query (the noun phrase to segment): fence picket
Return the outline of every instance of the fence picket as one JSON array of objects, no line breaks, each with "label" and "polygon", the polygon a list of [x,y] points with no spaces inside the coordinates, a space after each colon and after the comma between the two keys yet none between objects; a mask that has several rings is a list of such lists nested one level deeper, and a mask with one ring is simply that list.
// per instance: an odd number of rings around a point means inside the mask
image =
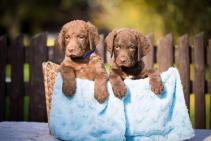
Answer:
[{"label": "fence picket", "polygon": [[178,61],[180,73],[181,80],[183,85],[184,94],[186,102],[187,108],[190,109],[189,104],[190,94],[189,96],[190,92],[190,65],[189,52],[189,48],[188,35],[187,34],[183,35],[183,36],[179,38],[178,51],[179,56],[178,57]]},{"label": "fence picket", "polygon": [[159,69],[161,72],[166,71],[169,67],[173,65],[173,38],[171,33],[165,36],[166,37],[161,38],[157,48],[157,62],[159,65]]},{"label": "fence picket", "polygon": [[105,49],[104,39],[104,35],[101,34],[100,36],[100,40],[98,45],[96,47],[96,53],[97,51],[100,56],[101,56],[104,63],[106,62]]},{"label": "fence picket", "polygon": [[154,62],[154,36],[152,33],[148,35],[147,36],[148,39],[152,45],[150,49],[150,52],[143,58],[145,63],[145,67],[148,69],[149,69],[153,68]]},{"label": "fence picket", "polygon": [[209,74],[208,87],[208,92],[210,95],[210,117],[209,122],[210,120],[209,124],[210,123],[209,127],[211,130],[211,39],[209,39],[209,41],[207,51],[207,59],[208,67],[209,71],[208,69]]},{"label": "fence picket", "polygon": [[5,82],[5,74],[6,58],[6,38],[5,36],[1,36],[0,39],[0,121],[3,121],[5,116],[5,98],[6,90],[5,92],[6,87]]},{"label": "fence picket", "polygon": [[11,93],[9,94],[10,100],[10,119],[14,121],[19,121],[23,120],[23,106],[24,88],[23,73],[24,55],[24,51],[23,40],[24,36],[22,35],[20,35],[14,40],[9,48],[8,57],[8,59],[11,65],[12,70],[11,83]]},{"label": "fence picket", "polygon": [[29,61],[30,69],[30,92],[29,96],[30,96],[29,115],[29,120],[32,121],[47,121],[46,110],[45,100],[44,89],[43,79],[42,66],[42,62],[47,61],[48,57],[48,50],[46,46],[47,37],[47,33],[42,33],[36,36],[31,39],[30,50],[30,57]]},{"label": "fence picket", "polygon": [[49,59],[54,62],[58,64],[60,64],[64,58],[64,53],[61,48],[60,48],[58,43],[55,41],[55,45],[54,46],[49,48],[50,49],[49,52],[49,56],[50,58]]},{"label": "fence picket", "polygon": [[195,128],[200,129],[206,128],[205,127],[205,122],[206,124],[205,115],[205,93],[204,95],[205,89],[205,66],[204,45],[203,41],[204,37],[204,33],[200,33],[196,35],[195,35],[193,39],[193,48],[194,54],[193,52],[194,64],[194,72],[195,72],[194,76],[193,87],[193,91],[195,95]]}]

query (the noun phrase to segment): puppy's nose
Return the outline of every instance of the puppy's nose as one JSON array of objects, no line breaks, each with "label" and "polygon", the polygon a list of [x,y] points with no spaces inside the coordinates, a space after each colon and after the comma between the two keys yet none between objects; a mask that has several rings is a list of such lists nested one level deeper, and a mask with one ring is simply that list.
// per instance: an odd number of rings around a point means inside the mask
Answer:
[{"label": "puppy's nose", "polygon": [[68,52],[73,52],[74,49],[72,48],[68,48]]},{"label": "puppy's nose", "polygon": [[120,59],[121,63],[126,63],[126,57],[121,57]]}]

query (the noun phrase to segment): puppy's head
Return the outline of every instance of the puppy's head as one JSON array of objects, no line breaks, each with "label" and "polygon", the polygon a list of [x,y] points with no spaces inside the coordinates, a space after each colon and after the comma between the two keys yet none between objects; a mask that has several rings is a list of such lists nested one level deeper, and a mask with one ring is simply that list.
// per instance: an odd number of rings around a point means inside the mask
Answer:
[{"label": "puppy's head", "polygon": [[108,34],[108,35],[105,40],[106,40],[106,42],[107,48],[111,55],[111,57],[114,56],[114,60],[118,67],[131,67],[137,64],[142,58],[144,56],[149,52],[151,44],[150,43],[146,37],[142,34],[132,29],[126,28],[121,28],[123,29],[114,30]]},{"label": "puppy's head", "polygon": [[96,27],[89,22],[87,22],[80,20],[76,20],[67,23],[63,26],[60,32],[58,37],[58,41],[59,45],[65,53],[65,56],[69,57],[73,59],[76,58],[80,58],[84,56],[87,52],[94,49],[98,43],[100,38],[99,37]]}]

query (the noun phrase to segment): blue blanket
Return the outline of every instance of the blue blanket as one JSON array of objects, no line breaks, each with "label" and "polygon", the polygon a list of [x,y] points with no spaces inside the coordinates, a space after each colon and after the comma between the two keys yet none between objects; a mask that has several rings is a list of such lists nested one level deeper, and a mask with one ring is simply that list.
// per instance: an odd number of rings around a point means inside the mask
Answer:
[{"label": "blue blanket", "polygon": [[77,79],[77,87],[75,95],[72,97],[67,97],[62,94],[62,79],[60,74],[57,75],[56,82],[54,86],[52,101],[50,120],[50,128],[53,135],[58,138],[63,140],[82,141],[92,141],[96,140],[103,141],[119,141],[123,140],[134,141],[175,141],[188,139],[194,136],[194,132],[191,125],[187,109],[185,104],[181,81],[177,69],[171,68],[167,71],[162,73],[161,76],[165,88],[163,93],[159,96],[155,95],[150,89],[149,78],[136,80],[125,79],[125,83],[128,89],[127,95],[124,99],[120,100],[113,95],[112,89],[110,83],[108,82],[109,99],[103,104],[99,104],[94,98],[94,82],[87,80]]}]

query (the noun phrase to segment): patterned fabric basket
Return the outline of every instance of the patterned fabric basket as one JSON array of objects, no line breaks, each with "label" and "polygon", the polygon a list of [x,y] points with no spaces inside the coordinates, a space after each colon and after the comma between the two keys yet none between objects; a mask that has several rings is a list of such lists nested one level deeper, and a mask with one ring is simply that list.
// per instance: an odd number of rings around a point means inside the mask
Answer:
[{"label": "patterned fabric basket", "polygon": [[46,104],[47,114],[48,120],[48,124],[49,126],[50,116],[51,107],[51,103],[53,88],[55,81],[56,75],[58,71],[59,65],[49,61],[47,62],[43,62],[42,66],[43,70],[44,81],[45,91]]}]

